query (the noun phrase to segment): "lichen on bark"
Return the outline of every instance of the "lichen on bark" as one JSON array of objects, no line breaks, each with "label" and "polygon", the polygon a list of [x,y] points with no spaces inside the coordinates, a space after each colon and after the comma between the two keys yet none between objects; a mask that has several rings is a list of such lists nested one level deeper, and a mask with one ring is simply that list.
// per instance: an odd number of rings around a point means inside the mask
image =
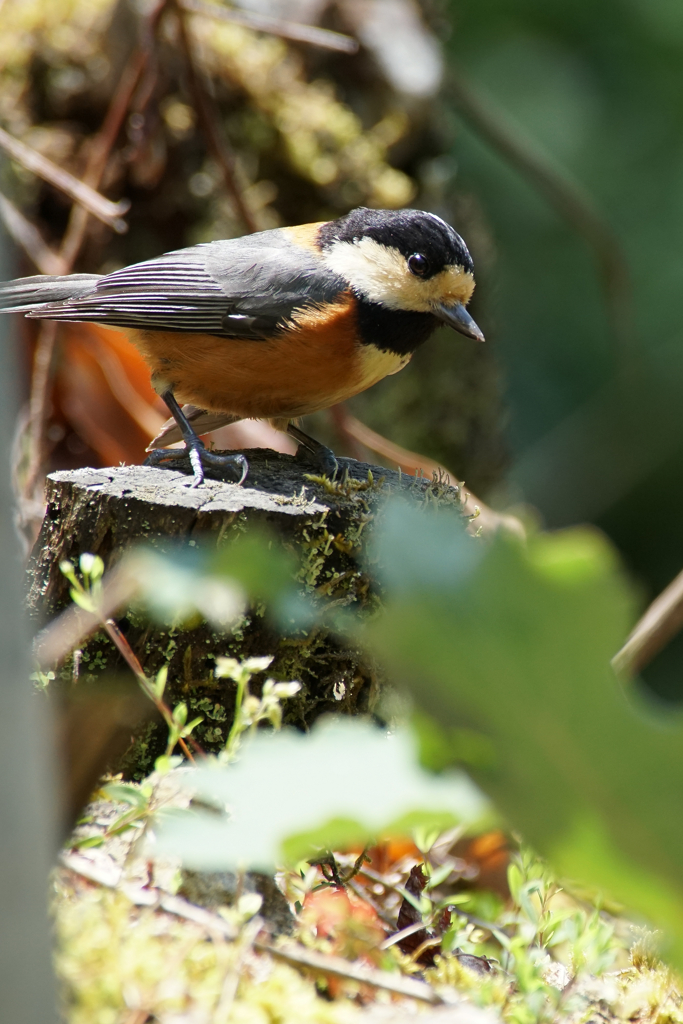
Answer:
[{"label": "lichen on bark", "polygon": [[[347,606],[368,614],[381,603],[381,589],[365,558],[368,539],[388,493],[399,491],[417,501],[438,503],[462,520],[460,491],[435,481],[429,482],[345,459],[335,482],[311,472],[303,461],[266,450],[250,451],[250,473],[245,487],[210,479],[202,488],[190,489],[182,474],[161,469],[130,467],[55,473],[49,478],[46,516],[30,562],[29,608],[40,626],[70,604],[69,587],[58,567],[63,558],[76,562],[83,552],[98,554],[110,569],[134,546],[144,542],[161,553],[185,545],[223,551],[250,530],[264,532],[295,557],[297,586],[323,611]],[[368,714],[376,709],[383,685],[382,673],[366,655],[319,624],[287,631],[277,626],[266,605],[257,600],[231,629],[219,630],[204,620],[161,627],[133,606],[117,619],[149,678],[168,665],[167,701],[171,706],[182,700],[188,705],[188,718],[204,718],[193,735],[205,750],[218,750],[224,745],[233,719],[236,683],[215,677],[215,658],[222,656],[238,658],[273,656],[267,675],[277,680],[301,682],[300,692],[285,703],[285,722],[305,730],[323,713]],[[127,671],[118,651],[103,633],[96,634],[57,670],[58,685],[69,686],[75,674],[88,683]],[[145,776],[166,744],[166,728],[160,723],[145,723],[120,764],[110,766],[133,778]],[[266,674],[262,672],[251,683],[256,694]]]}]

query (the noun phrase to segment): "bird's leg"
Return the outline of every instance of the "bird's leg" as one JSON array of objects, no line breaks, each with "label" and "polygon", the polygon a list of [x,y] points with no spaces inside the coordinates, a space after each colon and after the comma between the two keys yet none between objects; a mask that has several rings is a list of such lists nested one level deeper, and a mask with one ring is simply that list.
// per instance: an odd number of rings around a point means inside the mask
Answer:
[{"label": "bird's leg", "polygon": [[181,432],[185,445],[185,451],[177,449],[163,448],[151,451],[144,464],[153,466],[182,458],[188,454],[193,473],[191,487],[196,487],[204,481],[204,466],[210,466],[217,469],[237,469],[239,473],[239,484],[243,483],[248,471],[248,462],[243,454],[229,455],[209,452],[194,430],[181,408],[171,390],[167,390],[161,396],[169,409]]},{"label": "bird's leg", "polygon": [[298,441],[300,445],[306,452],[310,459],[323,474],[333,479],[336,475],[339,467],[335,455],[331,449],[310,436],[290,422],[287,428],[287,432]]}]

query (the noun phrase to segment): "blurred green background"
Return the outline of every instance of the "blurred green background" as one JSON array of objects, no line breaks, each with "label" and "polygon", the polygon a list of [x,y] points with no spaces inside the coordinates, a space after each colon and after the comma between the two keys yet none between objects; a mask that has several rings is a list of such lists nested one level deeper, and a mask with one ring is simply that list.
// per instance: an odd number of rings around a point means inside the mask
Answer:
[{"label": "blurred green background", "polygon": [[[536,505],[549,527],[590,520],[602,527],[618,545],[649,600],[683,567],[680,503],[683,496],[683,353],[681,319],[683,271],[683,6],[675,0],[554,0],[487,0],[483,4],[461,0],[448,6],[453,27],[446,45],[448,63],[472,89],[502,114],[522,150],[539,146],[561,175],[575,179],[592,198],[617,237],[630,270],[631,336],[615,337],[594,251],[579,234],[573,216],[559,216],[534,183],[484,140],[481,127],[459,116],[457,104],[445,100],[456,129],[450,156],[458,190],[475,196],[494,252],[480,263],[476,310],[503,370],[510,465],[497,497]],[[647,682],[664,697],[683,697],[683,641],[679,638],[647,669]]]}]

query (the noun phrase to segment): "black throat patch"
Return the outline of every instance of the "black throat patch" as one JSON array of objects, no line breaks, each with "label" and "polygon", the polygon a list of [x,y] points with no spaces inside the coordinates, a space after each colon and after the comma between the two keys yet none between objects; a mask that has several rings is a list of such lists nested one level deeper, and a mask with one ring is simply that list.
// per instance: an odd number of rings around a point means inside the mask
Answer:
[{"label": "black throat patch", "polygon": [[358,296],[357,315],[358,331],[362,344],[372,345],[381,350],[403,355],[413,352],[424,343],[438,326],[438,319],[429,313],[393,310]]}]

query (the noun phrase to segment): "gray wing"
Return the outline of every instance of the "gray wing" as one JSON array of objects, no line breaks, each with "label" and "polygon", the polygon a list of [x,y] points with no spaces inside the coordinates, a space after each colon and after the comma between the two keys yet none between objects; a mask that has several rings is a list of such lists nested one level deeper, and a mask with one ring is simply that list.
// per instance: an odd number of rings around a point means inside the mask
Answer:
[{"label": "gray wing", "polygon": [[326,269],[316,255],[294,244],[285,232],[278,229],[256,235],[207,243],[169,253],[155,259],[131,266],[100,278],[90,292],[71,299],[34,306],[27,316],[57,320],[86,321],[131,328],[213,334],[218,336],[260,339],[268,336],[288,319],[296,308],[333,301],[346,286],[344,281]]}]

